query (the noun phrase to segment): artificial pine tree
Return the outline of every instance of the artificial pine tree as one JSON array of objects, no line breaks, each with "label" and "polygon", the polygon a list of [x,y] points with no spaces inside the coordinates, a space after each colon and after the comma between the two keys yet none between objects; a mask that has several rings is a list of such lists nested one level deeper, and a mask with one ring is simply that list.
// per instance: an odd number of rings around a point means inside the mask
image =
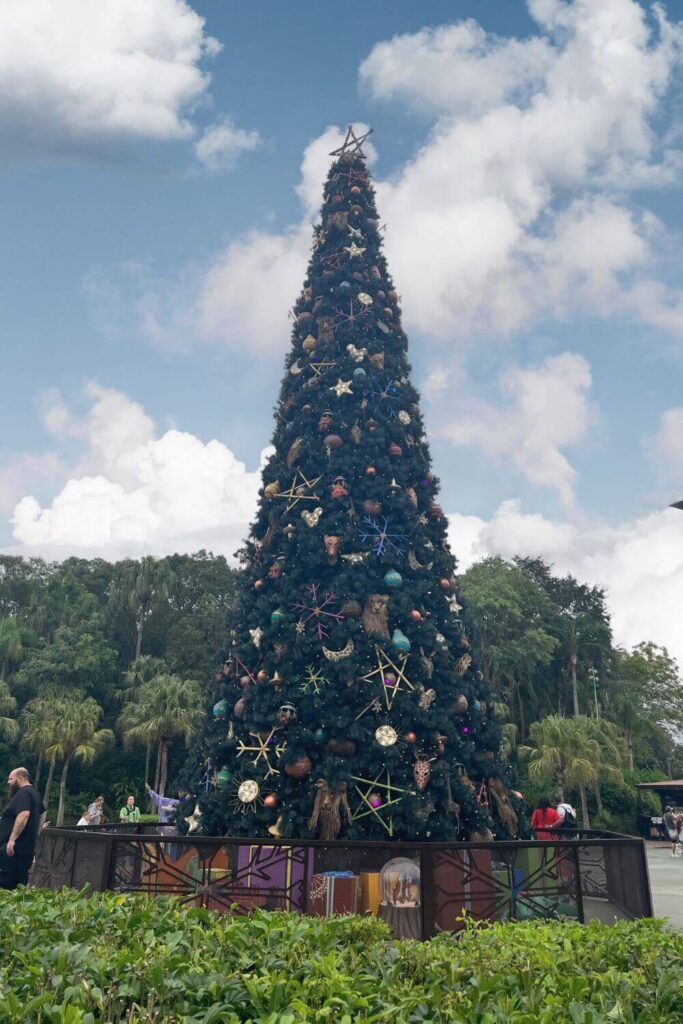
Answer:
[{"label": "artificial pine tree", "polygon": [[277,409],[273,454],[264,471],[257,517],[242,556],[243,564],[224,662],[214,681],[205,729],[185,774],[200,804],[202,832],[219,835],[442,840],[511,835],[517,825],[499,752],[500,735],[483,677],[473,664],[461,619],[455,570],[415,388],[411,383],[397,294],[382,254],[380,221],[360,141],[350,128],[329,172],[305,285],[294,307],[292,341]]}]

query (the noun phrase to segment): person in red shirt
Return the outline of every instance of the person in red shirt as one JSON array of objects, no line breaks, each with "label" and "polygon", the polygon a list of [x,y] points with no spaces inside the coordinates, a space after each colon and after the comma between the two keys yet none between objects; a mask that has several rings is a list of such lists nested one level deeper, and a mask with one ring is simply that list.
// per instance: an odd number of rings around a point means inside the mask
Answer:
[{"label": "person in red shirt", "polygon": [[537,839],[550,839],[554,838],[550,831],[559,819],[557,812],[548,799],[544,797],[539,799],[537,808],[533,812],[531,818],[531,826]]}]

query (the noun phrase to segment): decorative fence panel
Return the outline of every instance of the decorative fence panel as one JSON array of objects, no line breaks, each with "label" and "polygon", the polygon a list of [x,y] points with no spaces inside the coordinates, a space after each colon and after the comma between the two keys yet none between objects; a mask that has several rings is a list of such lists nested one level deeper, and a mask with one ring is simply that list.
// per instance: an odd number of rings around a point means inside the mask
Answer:
[{"label": "decorative fence panel", "polygon": [[146,826],[81,829],[46,829],[41,837],[30,884],[48,888],[73,887],[176,896],[183,904],[243,915],[260,908],[323,916],[333,913],[374,913],[386,920],[395,936],[421,938],[460,928],[464,912],[482,921],[565,917],[581,921],[651,916],[652,908],[644,845],[642,839],[579,831],[571,838],[559,840],[445,844],[252,840],[160,836]]}]

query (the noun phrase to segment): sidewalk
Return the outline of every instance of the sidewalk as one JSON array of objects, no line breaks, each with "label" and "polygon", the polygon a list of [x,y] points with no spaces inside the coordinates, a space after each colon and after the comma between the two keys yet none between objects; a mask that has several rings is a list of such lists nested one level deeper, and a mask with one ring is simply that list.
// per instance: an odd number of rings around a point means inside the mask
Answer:
[{"label": "sidewalk", "polygon": [[670,844],[663,842],[647,842],[647,856],[655,917],[667,917],[675,927],[683,929],[683,857],[672,858]]}]

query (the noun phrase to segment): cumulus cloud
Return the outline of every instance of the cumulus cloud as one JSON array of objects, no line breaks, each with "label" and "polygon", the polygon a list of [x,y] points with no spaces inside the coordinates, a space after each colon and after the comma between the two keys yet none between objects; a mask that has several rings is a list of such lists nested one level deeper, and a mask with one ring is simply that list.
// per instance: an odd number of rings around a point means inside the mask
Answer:
[{"label": "cumulus cloud", "polygon": [[[210,79],[201,63],[219,52],[221,44],[205,32],[205,23],[186,0],[44,0],[4,0],[0,7],[0,138],[4,160],[80,157],[116,144],[142,140],[165,141],[191,138],[195,132],[191,116],[208,95]],[[235,128],[228,119],[207,129],[196,145],[197,158],[212,170],[226,167],[239,151],[257,145],[258,134]]]},{"label": "cumulus cloud", "polygon": [[605,587],[616,639],[627,647],[648,639],[665,646],[683,665],[683,635],[680,628],[680,611],[683,606],[683,513],[668,509],[635,518],[619,526],[607,526],[596,523],[575,524],[523,512],[519,501],[504,501],[490,520],[454,515],[450,517],[450,539],[463,571],[480,558],[494,554],[509,558],[519,555],[545,558],[561,574],[569,573],[588,583]]},{"label": "cumulus cloud", "polygon": [[242,153],[256,149],[262,141],[258,132],[254,130],[248,131],[237,127],[231,118],[227,117],[204,130],[200,138],[195,142],[194,149],[197,160],[206,170],[213,173],[232,169]]},{"label": "cumulus cloud", "polygon": [[500,377],[499,388],[504,401],[490,403],[463,395],[453,413],[451,403],[445,404],[446,424],[438,429],[438,435],[447,438],[456,446],[477,446],[489,457],[511,463],[533,484],[553,488],[566,505],[573,505],[576,472],[562,451],[584,437],[593,416],[587,393],[591,383],[591,369],[583,357],[575,353],[566,352],[547,359],[541,366],[533,368],[513,368]]},{"label": "cumulus cloud", "polygon": [[[648,11],[635,0],[528,0],[538,30],[524,40],[489,35],[473,19],[378,42],[360,67],[360,82],[373,99],[417,107],[427,118],[426,137],[413,156],[377,185],[379,205],[387,224],[386,252],[402,297],[406,327],[447,342],[481,331],[507,335],[538,321],[555,321],[583,312],[599,316],[626,315],[668,332],[683,335],[683,290],[667,282],[667,258],[681,247],[652,212],[635,206],[633,190],[671,185],[680,179],[683,160],[664,116],[663,102],[683,58],[683,25],[669,23],[659,5]],[[299,193],[303,221],[276,233],[253,230],[218,256],[200,293],[203,332],[231,343],[268,349],[285,338],[282,317],[300,284],[309,234],[308,221],[318,208],[329,152],[343,133],[329,127],[304,153]],[[249,314],[256,291],[276,295],[268,313]],[[254,269],[261,274],[257,287],[249,278]]]},{"label": "cumulus cloud", "polygon": [[666,475],[677,479],[680,483],[683,476],[683,406],[667,410],[662,414],[658,432],[654,439],[655,451],[661,461]]},{"label": "cumulus cloud", "polygon": [[33,495],[25,495],[17,504],[12,518],[13,536],[23,553],[36,552],[53,558],[73,554],[110,557],[195,550],[202,546],[230,556],[246,534],[255,508],[261,467],[249,472],[228,447],[215,439],[205,443],[189,433],[171,429],[159,436],[154,424],[141,406],[121,392],[90,383],[84,393],[88,408],[82,415],[73,412],[56,393],[47,405],[45,423],[56,437],[76,439],[82,445],[82,457],[50,504],[43,508]]}]

